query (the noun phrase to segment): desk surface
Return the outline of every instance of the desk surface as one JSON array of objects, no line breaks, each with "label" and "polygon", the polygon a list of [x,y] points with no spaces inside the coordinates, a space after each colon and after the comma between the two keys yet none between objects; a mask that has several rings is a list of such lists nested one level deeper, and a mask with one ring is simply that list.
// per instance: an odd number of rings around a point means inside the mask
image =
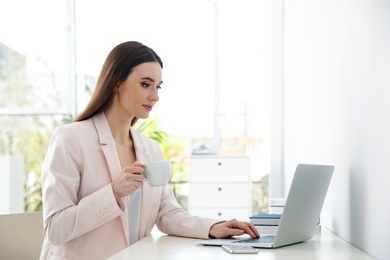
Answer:
[{"label": "desk surface", "polygon": [[168,236],[158,231],[154,231],[151,235],[141,240],[124,250],[110,258],[109,260],[140,259],[177,260],[190,260],[194,259],[201,260],[213,259],[211,260],[246,259],[273,260],[284,259],[295,260],[293,259],[306,260],[322,259],[325,260],[344,260],[351,259],[358,260],[375,259],[346,242],[323,227],[321,232],[316,233],[312,239],[305,242],[279,248],[275,249],[259,249],[259,254],[230,254],[222,250],[220,246],[203,246],[194,244],[199,239],[184,238],[180,237]]}]

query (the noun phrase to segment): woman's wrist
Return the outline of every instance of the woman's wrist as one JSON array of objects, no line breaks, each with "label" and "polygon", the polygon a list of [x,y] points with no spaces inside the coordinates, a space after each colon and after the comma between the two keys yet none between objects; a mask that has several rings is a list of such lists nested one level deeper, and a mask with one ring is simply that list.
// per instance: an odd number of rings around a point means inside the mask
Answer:
[{"label": "woman's wrist", "polygon": [[119,195],[119,194],[116,193],[114,188],[114,184],[113,183],[111,184],[113,193],[115,198],[117,202],[121,199]]}]

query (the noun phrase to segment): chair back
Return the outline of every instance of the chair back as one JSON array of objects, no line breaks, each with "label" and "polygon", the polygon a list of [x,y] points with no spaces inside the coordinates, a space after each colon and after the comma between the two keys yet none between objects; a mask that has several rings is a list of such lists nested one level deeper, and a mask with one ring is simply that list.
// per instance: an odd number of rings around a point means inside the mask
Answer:
[{"label": "chair back", "polygon": [[14,260],[23,259],[39,259],[42,245],[43,243],[43,225],[42,212],[30,212],[32,213],[9,214],[0,215],[0,259],[10,259]]}]

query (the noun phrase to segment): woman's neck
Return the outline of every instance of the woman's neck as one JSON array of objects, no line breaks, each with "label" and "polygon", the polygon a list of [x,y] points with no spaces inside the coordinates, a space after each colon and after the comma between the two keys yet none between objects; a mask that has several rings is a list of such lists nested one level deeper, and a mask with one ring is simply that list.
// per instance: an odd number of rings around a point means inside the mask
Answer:
[{"label": "woman's neck", "polygon": [[107,119],[112,134],[115,141],[124,144],[129,142],[130,141],[131,143],[131,136],[129,131],[130,129],[130,125],[132,118],[127,116],[128,117],[124,116],[119,112],[114,111],[111,109],[109,109],[105,111],[105,115]]}]

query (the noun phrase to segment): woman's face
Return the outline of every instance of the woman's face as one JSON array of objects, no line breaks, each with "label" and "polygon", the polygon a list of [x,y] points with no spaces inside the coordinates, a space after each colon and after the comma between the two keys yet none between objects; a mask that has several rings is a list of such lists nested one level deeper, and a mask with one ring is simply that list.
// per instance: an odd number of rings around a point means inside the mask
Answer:
[{"label": "woman's face", "polygon": [[136,117],[144,119],[149,117],[149,115],[153,107],[159,99],[158,92],[162,83],[162,68],[158,62],[146,62],[134,67],[132,71],[129,75],[126,80],[119,85],[118,91],[113,105],[118,107],[120,111],[132,117]]}]

